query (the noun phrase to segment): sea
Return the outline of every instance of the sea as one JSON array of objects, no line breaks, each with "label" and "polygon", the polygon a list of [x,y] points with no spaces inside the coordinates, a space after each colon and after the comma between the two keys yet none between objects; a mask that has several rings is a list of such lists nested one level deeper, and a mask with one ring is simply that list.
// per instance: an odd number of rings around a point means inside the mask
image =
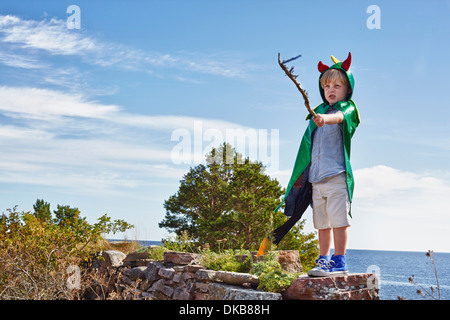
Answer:
[{"label": "sea", "polygon": [[[377,274],[379,281],[379,292],[381,300],[398,300],[399,298],[410,300],[432,300],[436,299],[445,300],[450,300],[450,253],[446,253],[434,252],[434,265],[429,257],[426,256],[426,252],[394,251],[361,250],[347,249],[346,254],[350,273],[371,272]],[[409,280],[411,276],[416,283],[411,283]],[[424,295],[418,294],[418,290],[421,290]]]},{"label": "sea", "polygon": [[[379,292],[381,300],[397,300],[401,299],[410,300],[450,300],[450,253],[434,252],[434,265],[429,257],[425,256],[427,252],[398,251],[359,250],[355,249],[347,249],[346,254],[350,273],[376,273],[379,280]],[[142,246],[159,245],[160,241],[138,241]],[[412,283],[408,280],[413,276],[415,283]],[[422,291],[423,295],[419,294],[418,290]]]}]

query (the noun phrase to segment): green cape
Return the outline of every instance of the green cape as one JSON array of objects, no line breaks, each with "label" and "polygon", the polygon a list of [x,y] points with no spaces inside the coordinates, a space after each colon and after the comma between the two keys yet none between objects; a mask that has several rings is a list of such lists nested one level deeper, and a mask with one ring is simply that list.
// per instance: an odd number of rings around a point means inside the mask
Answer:
[{"label": "green cape", "polygon": [[[347,186],[350,202],[353,200],[354,180],[352,169],[350,163],[351,139],[360,122],[359,112],[354,101],[351,98],[354,88],[354,77],[349,69],[351,61],[351,55],[349,52],[349,56],[344,62],[340,62],[332,56],[332,60],[336,62],[333,66],[329,67],[319,62],[319,70],[321,74],[319,78],[319,88],[323,102],[313,110],[319,114],[324,114],[330,106],[325,98],[323,90],[320,84],[320,80],[324,73],[329,69],[338,69],[344,72],[348,79],[351,87],[351,92],[348,97],[348,100],[339,102],[333,105],[334,108],[342,112],[344,116],[343,125],[343,140],[345,160]],[[311,142],[313,133],[317,126],[312,120],[312,116],[308,115],[305,120],[310,120],[302,139],[299,148],[291,177],[287,187],[283,202],[285,201],[292,187],[310,163],[312,146]],[[276,211],[282,206],[280,204]]]}]

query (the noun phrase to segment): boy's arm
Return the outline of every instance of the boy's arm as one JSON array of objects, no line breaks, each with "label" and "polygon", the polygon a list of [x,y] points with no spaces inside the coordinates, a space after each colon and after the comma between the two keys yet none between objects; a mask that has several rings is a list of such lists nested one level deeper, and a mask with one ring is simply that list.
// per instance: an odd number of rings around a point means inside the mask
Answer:
[{"label": "boy's arm", "polygon": [[344,114],[340,111],[337,112],[332,114],[317,114],[314,118],[313,116],[313,120],[319,128],[326,124],[330,125],[342,123],[344,119]]}]

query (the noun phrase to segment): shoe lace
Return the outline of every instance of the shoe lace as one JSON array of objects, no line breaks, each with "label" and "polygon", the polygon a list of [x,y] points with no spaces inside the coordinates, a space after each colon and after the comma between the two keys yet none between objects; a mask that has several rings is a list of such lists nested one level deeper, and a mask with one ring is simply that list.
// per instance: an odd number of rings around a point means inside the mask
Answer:
[{"label": "shoe lace", "polygon": [[328,267],[329,261],[325,260],[327,259],[321,258],[323,259],[320,259],[316,261],[317,267],[321,268],[322,269],[327,269]]},{"label": "shoe lace", "polygon": [[328,269],[329,268],[333,268],[335,266],[336,262],[333,260],[329,260],[327,264]]}]

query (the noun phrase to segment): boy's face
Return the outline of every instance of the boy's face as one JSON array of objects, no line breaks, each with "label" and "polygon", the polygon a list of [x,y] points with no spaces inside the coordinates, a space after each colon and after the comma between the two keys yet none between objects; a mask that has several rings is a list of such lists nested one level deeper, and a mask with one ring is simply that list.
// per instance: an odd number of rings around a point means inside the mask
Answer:
[{"label": "boy's face", "polygon": [[349,90],[346,85],[339,80],[337,80],[333,82],[330,82],[323,87],[325,97],[329,104],[332,105],[338,102],[343,101],[346,99],[347,95],[349,92]]}]

